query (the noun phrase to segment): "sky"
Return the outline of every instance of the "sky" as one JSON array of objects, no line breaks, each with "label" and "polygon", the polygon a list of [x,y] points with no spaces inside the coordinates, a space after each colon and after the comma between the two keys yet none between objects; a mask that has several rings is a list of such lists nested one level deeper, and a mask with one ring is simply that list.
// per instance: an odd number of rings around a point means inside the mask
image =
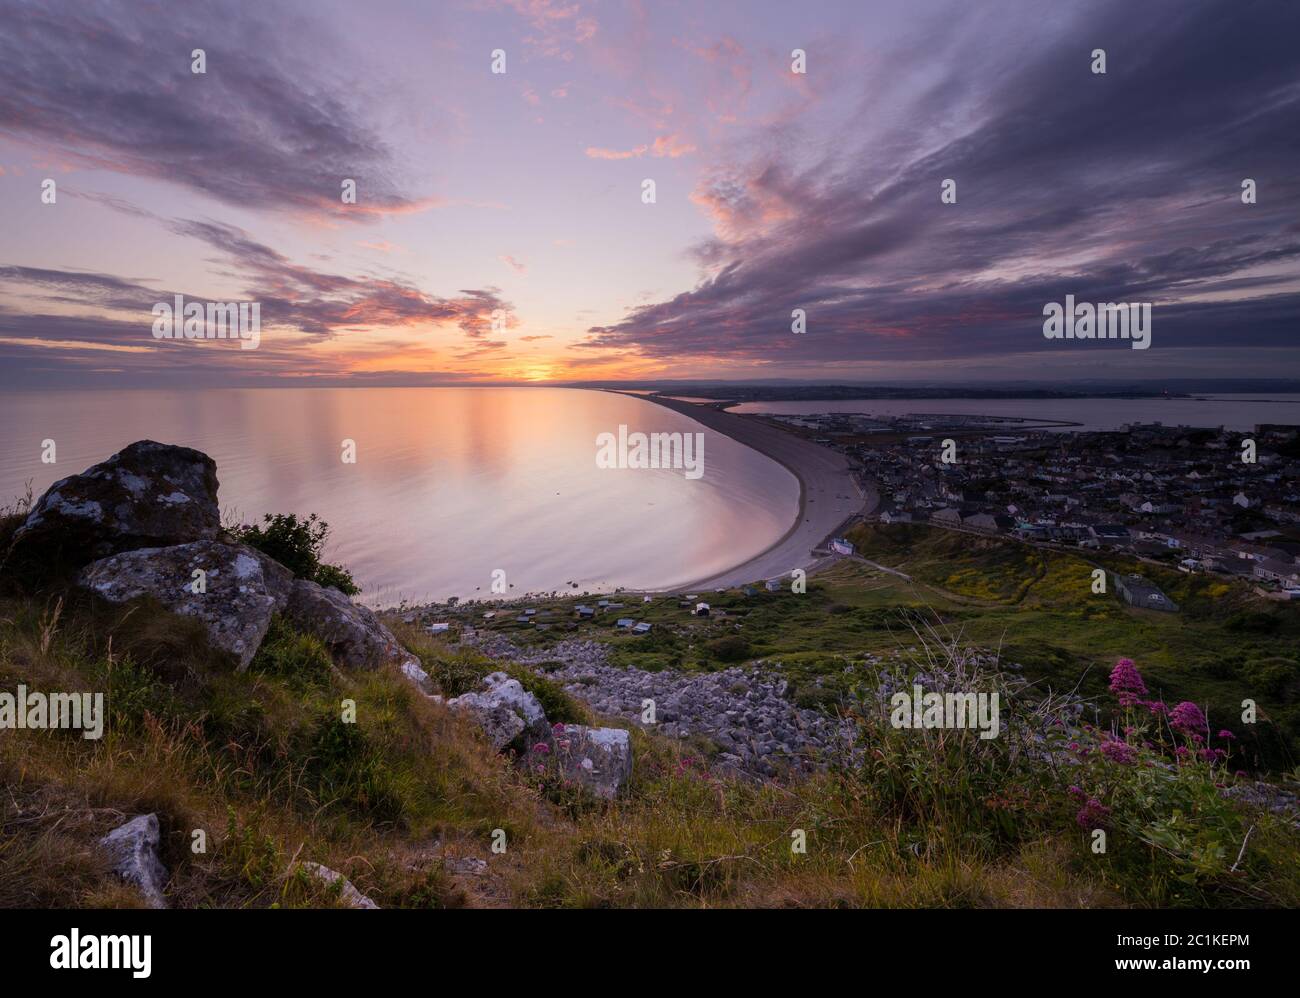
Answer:
[{"label": "sky", "polygon": [[[10,388],[438,384],[531,381],[776,378],[878,382],[1300,376],[1300,5],[1291,0],[918,0],[829,3],[524,0],[203,3],[0,0],[0,385]],[[1044,307],[1069,295],[1079,302],[1151,302],[1151,345],[1045,338]],[[260,343],[154,338],[154,305],[185,301],[260,303]],[[355,181],[356,203],[344,203],[343,181]]]}]

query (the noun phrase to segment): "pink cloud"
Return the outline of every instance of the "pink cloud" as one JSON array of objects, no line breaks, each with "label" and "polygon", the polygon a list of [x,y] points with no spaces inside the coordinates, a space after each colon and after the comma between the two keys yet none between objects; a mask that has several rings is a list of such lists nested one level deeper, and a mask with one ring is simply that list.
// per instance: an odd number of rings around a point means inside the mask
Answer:
[{"label": "pink cloud", "polygon": [[641,157],[647,151],[648,146],[642,145],[629,150],[619,150],[596,147],[588,147],[584,152],[589,158],[607,160],[623,160]]},{"label": "pink cloud", "polygon": [[608,160],[622,160],[640,158],[648,153],[655,158],[677,158],[694,152],[697,148],[679,134],[670,134],[657,137],[650,145],[642,144],[627,150],[619,150],[600,147],[588,147],[585,152],[589,158]]},{"label": "pink cloud", "polygon": [[581,3],[560,0],[504,0],[504,4],[528,22],[535,33],[525,38],[525,42],[539,49],[543,55],[570,61],[574,57],[569,45],[588,43],[597,33],[600,26],[594,17],[584,15]]},{"label": "pink cloud", "polygon": [[694,152],[697,148],[679,134],[671,134],[656,138],[652,147],[652,155],[659,157],[677,158]]}]

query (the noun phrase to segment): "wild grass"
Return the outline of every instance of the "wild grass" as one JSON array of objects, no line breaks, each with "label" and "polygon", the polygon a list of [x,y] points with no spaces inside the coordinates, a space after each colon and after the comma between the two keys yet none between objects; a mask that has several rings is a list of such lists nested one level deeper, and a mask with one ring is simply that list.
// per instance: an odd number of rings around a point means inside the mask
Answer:
[{"label": "wild grass", "polygon": [[[140,898],[107,871],[94,841],[131,815],[153,811],[161,821],[169,903],[178,907],[334,906],[339,892],[303,871],[302,862],[335,868],[382,906],[711,907],[1295,905],[1300,899],[1297,831],[1288,821],[1225,801],[1215,786],[1225,775],[1208,767],[1115,772],[1040,750],[1061,701],[1040,678],[1004,674],[970,655],[972,623],[955,604],[927,617],[923,601],[882,594],[879,574],[853,566],[811,587],[806,599],[730,594],[713,600],[736,613],[674,633],[675,601],[640,608],[666,625],[644,638],[612,637],[616,654],[659,656],[684,668],[725,669],[742,641],[792,678],[796,699],[850,717],[858,733],[858,754],[811,776],[761,782],[720,776],[708,767],[709,744],[675,742],[634,728],[634,778],[619,799],[555,798],[494,752],[468,719],[429,700],[392,670],[342,674],[317,642],[276,619],[251,667],[240,674],[208,651],[194,623],[147,602],[111,608],[75,592],[0,596],[0,688],[104,691],[110,717],[103,740],[85,740],[76,732],[0,731],[0,906],[134,906]],[[1002,738],[982,742],[970,732],[896,730],[880,707],[880,683],[909,681],[915,670],[965,686],[995,683],[1010,704]],[[497,663],[401,624],[394,627],[447,697],[473,689]],[[1069,788],[1081,778],[1114,809],[1106,853],[1096,854]],[[514,666],[509,670],[542,699],[552,720],[599,721],[546,675]],[[453,872],[448,856],[487,859],[484,876]],[[869,665],[863,648],[897,653]],[[505,853],[490,851],[495,832],[505,835]],[[348,700],[355,705],[356,724],[343,722]]]}]

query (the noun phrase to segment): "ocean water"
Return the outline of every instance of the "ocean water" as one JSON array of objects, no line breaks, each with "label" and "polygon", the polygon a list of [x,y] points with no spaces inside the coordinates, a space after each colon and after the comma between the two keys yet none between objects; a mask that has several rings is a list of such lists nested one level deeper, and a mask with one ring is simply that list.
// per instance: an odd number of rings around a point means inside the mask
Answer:
[{"label": "ocean water", "polygon": [[[333,530],[325,556],[352,569],[367,603],[388,606],[404,599],[492,598],[493,571],[504,570],[509,593],[670,587],[710,576],[762,552],[784,533],[797,516],[798,481],[779,464],[660,405],[613,393],[555,388],[357,388],[353,389],[209,389],[4,393],[0,404],[0,503],[22,493],[28,480],[37,496],[59,478],[80,472],[135,440],[147,438],[201,449],[217,461],[223,518],[247,523],[269,512],[318,513]],[[599,469],[595,461],[597,434],[616,433],[621,423],[632,432],[704,432],[704,475],[695,481],[675,469]],[[42,440],[56,442],[57,465],[41,464]],[[356,441],[356,464],[341,461],[343,439]]]},{"label": "ocean water", "polygon": [[1231,430],[1250,430],[1260,423],[1300,424],[1300,396],[1283,394],[1266,396],[1246,395],[1218,395],[1184,399],[917,399],[756,402],[733,406],[729,411],[737,413],[804,414],[846,412],[895,416],[913,414],[946,414],[1003,416],[1037,420],[1057,420],[1080,424],[1065,428],[1072,430],[1116,430],[1125,424],[1161,422],[1167,425],[1222,427]]}]

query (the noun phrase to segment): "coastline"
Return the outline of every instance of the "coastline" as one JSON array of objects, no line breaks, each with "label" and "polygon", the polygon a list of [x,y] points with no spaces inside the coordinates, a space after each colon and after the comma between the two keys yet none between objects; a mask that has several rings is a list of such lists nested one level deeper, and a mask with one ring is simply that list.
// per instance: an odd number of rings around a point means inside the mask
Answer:
[{"label": "coastline", "polygon": [[814,552],[852,518],[873,511],[879,500],[874,489],[864,495],[852,474],[849,460],[838,452],[806,440],[760,419],[734,414],[712,405],[687,402],[661,396],[645,396],[609,389],[605,390],[664,406],[779,463],[797,479],[800,488],[798,514],[790,528],[764,551],[725,571],[685,584],[659,590],[665,592],[727,588],[778,576],[787,577],[794,568],[810,572],[834,556],[814,556]]}]

